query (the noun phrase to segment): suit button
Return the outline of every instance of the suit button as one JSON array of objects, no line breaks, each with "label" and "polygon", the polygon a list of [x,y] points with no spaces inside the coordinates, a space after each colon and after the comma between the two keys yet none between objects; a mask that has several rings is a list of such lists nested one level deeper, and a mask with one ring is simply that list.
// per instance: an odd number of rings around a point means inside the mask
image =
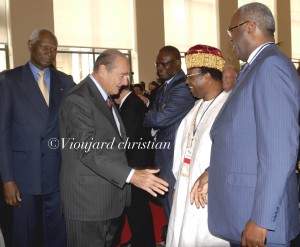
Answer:
[{"label": "suit button", "polygon": [[212,143],[214,143],[214,139],[212,139]]},{"label": "suit button", "polygon": [[42,152],[41,157],[44,157],[45,155],[45,153],[43,153]]}]

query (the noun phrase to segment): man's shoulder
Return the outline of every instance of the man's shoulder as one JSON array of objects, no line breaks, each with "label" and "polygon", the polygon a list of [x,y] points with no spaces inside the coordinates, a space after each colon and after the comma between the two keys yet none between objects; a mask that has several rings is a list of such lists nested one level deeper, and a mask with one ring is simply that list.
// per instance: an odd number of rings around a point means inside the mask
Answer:
[{"label": "man's shoulder", "polygon": [[50,74],[55,74],[63,84],[72,85],[72,87],[75,83],[72,76],[65,73],[61,71],[54,69],[50,68]]},{"label": "man's shoulder", "polygon": [[72,95],[85,96],[89,94],[91,90],[90,89],[93,83],[89,83],[89,82],[88,78],[84,78],[80,83],[74,85],[69,91],[66,96],[67,97]]}]

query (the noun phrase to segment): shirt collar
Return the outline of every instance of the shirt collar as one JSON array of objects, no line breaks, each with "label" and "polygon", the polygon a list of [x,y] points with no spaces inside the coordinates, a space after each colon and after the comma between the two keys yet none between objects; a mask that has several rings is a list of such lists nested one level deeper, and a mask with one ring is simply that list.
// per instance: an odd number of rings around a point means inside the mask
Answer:
[{"label": "shirt collar", "polygon": [[120,103],[119,108],[119,110],[126,99],[132,92],[130,90],[129,93],[123,97],[123,98]]},{"label": "shirt collar", "polygon": [[[38,80],[39,75],[38,74],[41,70],[34,65],[31,61],[29,61],[29,65],[32,72],[37,82]],[[43,70],[45,72],[44,77],[45,78],[49,78],[50,76],[50,71],[48,67]]]},{"label": "shirt collar", "polygon": [[90,75],[89,75],[92,80],[98,89],[105,101],[107,100],[108,96],[108,95],[103,89],[100,85],[95,79],[91,73]]},{"label": "shirt collar", "polygon": [[269,42],[265,43],[256,48],[250,55],[247,61],[247,63],[251,64],[253,61],[260,53],[261,52],[268,46],[274,43],[272,42]]}]

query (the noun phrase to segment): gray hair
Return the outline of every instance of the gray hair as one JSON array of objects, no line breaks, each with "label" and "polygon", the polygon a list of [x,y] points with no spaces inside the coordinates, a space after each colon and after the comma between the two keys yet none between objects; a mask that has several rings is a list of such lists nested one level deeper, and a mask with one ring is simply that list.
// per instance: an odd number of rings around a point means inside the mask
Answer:
[{"label": "gray hair", "polygon": [[38,28],[34,30],[33,31],[30,36],[30,40],[33,44],[37,43],[35,42],[38,41],[40,37],[40,35],[42,32],[46,32],[51,33],[56,40],[57,41],[56,37],[53,33],[53,32],[48,29],[42,28]]},{"label": "gray hair", "polygon": [[114,65],[114,61],[115,61],[117,57],[122,57],[127,58],[123,53],[118,50],[114,49],[108,49],[106,50],[98,56],[95,62],[93,70],[95,71],[98,70],[99,66],[101,65],[105,65],[108,71],[110,71],[115,67]]},{"label": "gray hair", "polygon": [[270,35],[274,36],[275,28],[275,21],[272,13],[270,9],[265,5],[261,3],[256,2],[252,3],[251,3],[241,6],[238,10],[242,16],[246,18],[245,20],[251,21],[255,22],[258,27],[264,32]]}]

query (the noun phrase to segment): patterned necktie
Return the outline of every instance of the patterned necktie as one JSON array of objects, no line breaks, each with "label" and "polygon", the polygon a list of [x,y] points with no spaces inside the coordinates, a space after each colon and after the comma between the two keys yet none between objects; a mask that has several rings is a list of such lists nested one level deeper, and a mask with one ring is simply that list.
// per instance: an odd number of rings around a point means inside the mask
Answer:
[{"label": "patterned necktie", "polygon": [[106,103],[110,111],[112,112],[112,103],[113,105],[112,100],[108,95],[107,101],[106,99]]},{"label": "patterned necktie", "polygon": [[39,75],[38,80],[38,85],[45,100],[48,106],[49,106],[49,91],[46,84],[44,80],[44,71],[41,71],[37,74]]}]

